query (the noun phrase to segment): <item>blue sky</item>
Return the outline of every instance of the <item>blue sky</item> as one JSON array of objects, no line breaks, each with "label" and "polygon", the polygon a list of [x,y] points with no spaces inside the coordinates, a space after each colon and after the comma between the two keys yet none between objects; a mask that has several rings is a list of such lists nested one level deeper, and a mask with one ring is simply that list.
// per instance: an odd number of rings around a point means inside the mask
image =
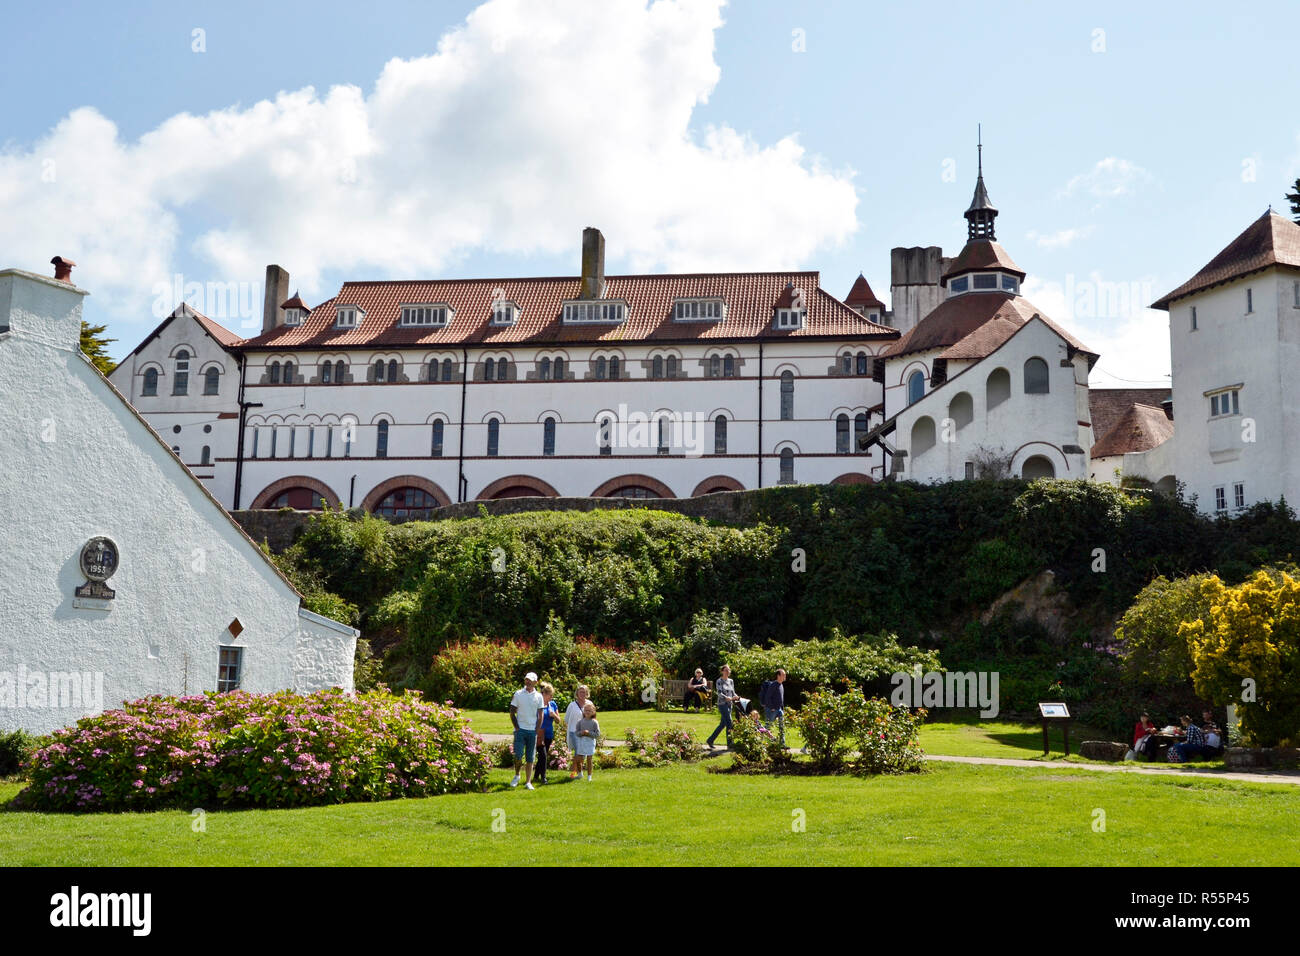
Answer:
[{"label": "blue sky", "polygon": [[[812,268],[842,297],[860,269],[886,298],[890,247],[935,244],[957,253],[974,178],[976,123],[983,123],[986,184],[1001,214],[997,237],[1031,278],[1027,297],[1104,354],[1093,385],[1164,382],[1168,367],[1165,315],[1139,308],[1184,280],[1272,204],[1285,214],[1283,195],[1300,173],[1300,118],[1294,109],[1297,72],[1285,42],[1290,7],[1263,3],[1227,17],[1221,5],[1092,4],[1087,10],[1023,3],[907,5],[750,0],[721,7],[709,0],[650,8],[635,1],[497,0],[479,3],[373,3],[67,4],[8,11],[0,87],[6,106],[0,157],[0,263],[45,272],[55,252],[76,259],[91,321],[108,322],[120,357],[155,325],[159,283],[179,273],[187,280],[258,283],[267,260],[286,266],[312,302],[329,296],[345,278],[575,274],[582,225],[603,227],[611,271]],[[1089,307],[1104,282],[1120,305]]]}]

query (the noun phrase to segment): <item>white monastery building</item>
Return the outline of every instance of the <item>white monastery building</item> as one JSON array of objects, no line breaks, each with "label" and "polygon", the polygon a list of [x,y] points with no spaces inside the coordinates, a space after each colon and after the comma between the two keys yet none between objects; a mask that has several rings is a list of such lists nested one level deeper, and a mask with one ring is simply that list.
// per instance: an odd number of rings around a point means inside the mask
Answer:
[{"label": "white monastery building", "polygon": [[358,507],[391,517],[417,517],[450,502],[521,496],[683,497],[793,483],[863,483],[897,477],[931,482],[999,472],[1027,476],[1086,477],[1092,440],[1087,373],[1097,356],[1019,296],[1024,275],[997,242],[981,169],[969,220],[969,242],[955,260],[934,246],[893,249],[890,311],[860,275],[842,302],[821,287],[818,272],[605,275],[605,239],[596,228],[583,230],[581,274],[569,277],[346,282],[333,298],[313,306],[303,301],[280,266],[268,266],[262,334],[245,340],[183,304],[122,362],[111,379],[227,508]]},{"label": "white monastery building", "polygon": [[0,436],[0,525],[4,530],[0,548],[6,572],[0,579],[0,728],[46,732],[141,696],[241,689],[250,691],[352,689],[356,630],[305,610],[298,592],[79,348],[83,291],[70,284],[71,263],[55,257],[56,279],[15,270],[0,271],[0,388],[8,417]]}]

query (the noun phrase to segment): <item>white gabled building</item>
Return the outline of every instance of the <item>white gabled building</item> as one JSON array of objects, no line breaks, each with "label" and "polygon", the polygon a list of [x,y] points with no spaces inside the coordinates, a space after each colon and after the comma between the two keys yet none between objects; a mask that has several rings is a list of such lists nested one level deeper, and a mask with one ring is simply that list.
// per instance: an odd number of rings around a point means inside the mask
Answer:
[{"label": "white gabled building", "polygon": [[450,502],[526,495],[680,497],[798,482],[868,482],[885,477],[880,452],[860,452],[857,441],[883,419],[882,390],[871,377],[873,362],[900,334],[883,323],[887,310],[860,276],[844,303],[822,289],[817,272],[605,276],[603,235],[584,230],[581,275],[552,278],[346,282],[333,298],[312,308],[290,292],[288,274],[269,266],[262,335],[242,341],[186,306],[179,309],[122,363],[112,379],[228,508],[318,507],[322,501],[396,517],[418,516]]},{"label": "white gabled building", "polygon": [[1134,459],[1133,467],[1149,476],[1167,467],[1203,511],[1224,514],[1267,500],[1300,503],[1300,385],[1293,371],[1300,363],[1300,226],[1270,211],[1244,231],[1189,280],[1151,306],[1169,312],[1173,410],[1176,426],[1167,465]]},{"label": "white gabled building", "polygon": [[995,239],[995,216],[983,179],[981,166],[972,203],[966,214],[969,241],[954,260],[943,259],[938,249],[922,250],[931,265],[942,263],[942,300],[878,358],[873,373],[884,391],[884,422],[873,430],[863,444],[883,447],[890,462],[889,472],[898,478],[931,482],[990,476],[1087,478],[1092,433],[1087,375],[1098,356],[1023,298],[1019,291],[1025,275]]},{"label": "white gabled building", "polygon": [[[7,571],[0,578],[0,730],[18,728],[44,733],[140,696],[242,688],[250,691],[352,689],[356,630],[307,611],[297,591],[79,349],[82,291],[70,283],[70,264],[56,258],[56,280],[12,269],[0,272],[0,383],[8,424],[0,433],[0,556]],[[230,377],[232,368],[196,334],[191,315],[181,317],[160,330],[158,349],[171,355],[170,369],[201,379],[212,360]],[[189,369],[180,366],[181,342],[190,343]]]}]

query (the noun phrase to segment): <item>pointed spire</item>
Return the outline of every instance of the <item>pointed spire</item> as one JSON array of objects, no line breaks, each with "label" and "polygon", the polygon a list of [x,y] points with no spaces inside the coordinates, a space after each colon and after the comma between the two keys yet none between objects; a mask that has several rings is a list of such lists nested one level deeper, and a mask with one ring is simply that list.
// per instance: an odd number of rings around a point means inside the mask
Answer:
[{"label": "pointed spire", "polygon": [[977,127],[978,172],[976,185],[971,205],[964,214],[968,221],[968,240],[977,239],[995,240],[994,221],[998,212],[991,202],[982,175],[982,127]]}]

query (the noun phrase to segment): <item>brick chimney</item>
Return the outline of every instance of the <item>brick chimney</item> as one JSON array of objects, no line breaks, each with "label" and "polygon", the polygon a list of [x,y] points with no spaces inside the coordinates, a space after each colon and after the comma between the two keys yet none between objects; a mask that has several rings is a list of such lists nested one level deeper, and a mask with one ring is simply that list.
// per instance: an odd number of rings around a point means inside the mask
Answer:
[{"label": "brick chimney", "polygon": [[266,273],[264,291],[264,310],[262,332],[264,334],[273,330],[282,323],[282,314],[280,305],[289,298],[290,274],[279,265],[271,264],[266,267]]},{"label": "brick chimney", "polygon": [[581,287],[579,297],[583,299],[597,299],[603,297],[605,286],[605,240],[599,229],[587,226],[583,231]]},{"label": "brick chimney", "polygon": [[54,278],[59,281],[65,282],[71,284],[70,276],[72,269],[76,264],[74,261],[56,255],[50,261],[55,267],[55,273]]}]

